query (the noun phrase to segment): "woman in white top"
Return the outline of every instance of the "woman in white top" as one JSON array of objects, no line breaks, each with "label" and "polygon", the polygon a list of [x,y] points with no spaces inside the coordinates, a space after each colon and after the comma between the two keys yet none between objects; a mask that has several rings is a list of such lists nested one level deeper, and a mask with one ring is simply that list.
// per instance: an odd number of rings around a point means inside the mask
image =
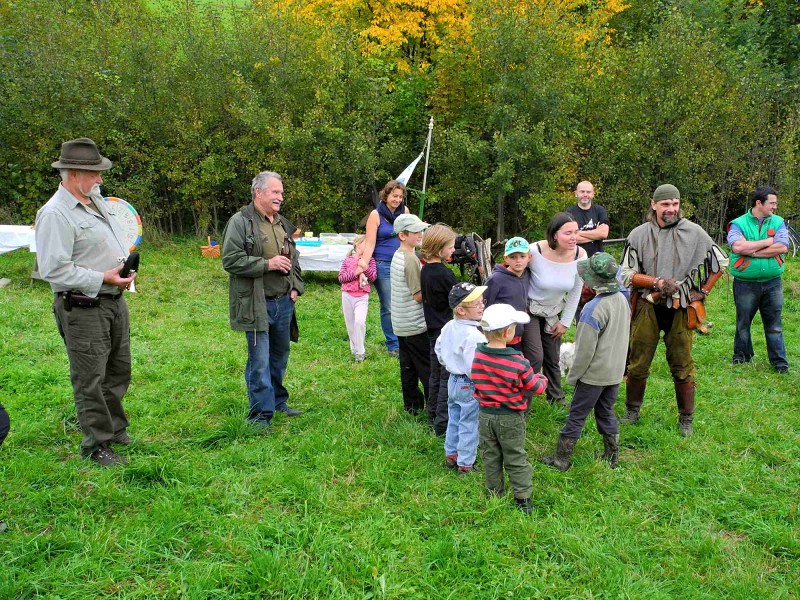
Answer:
[{"label": "woman in white top", "polygon": [[556,214],[547,226],[546,239],[531,244],[531,259],[529,266],[531,277],[528,292],[528,311],[531,315],[531,321],[525,327],[523,335],[523,353],[530,362],[535,372],[541,372],[548,378],[547,397],[551,403],[564,404],[564,399],[559,362],[561,339],[573,320],[579,302],[583,282],[577,273],[576,261],[586,257],[586,252],[577,245],[578,225],[572,216],[564,211]]}]

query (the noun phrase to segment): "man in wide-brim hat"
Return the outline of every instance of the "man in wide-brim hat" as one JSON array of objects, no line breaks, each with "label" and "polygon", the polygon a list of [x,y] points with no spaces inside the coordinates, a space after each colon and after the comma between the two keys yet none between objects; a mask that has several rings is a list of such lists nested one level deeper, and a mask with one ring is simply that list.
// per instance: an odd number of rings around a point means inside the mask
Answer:
[{"label": "man in wide-brim hat", "polygon": [[102,172],[111,168],[112,162],[100,153],[95,143],[90,138],[79,138],[62,143],[60,159],[51,165],[60,171],[61,183],[57,191],[37,213],[35,230],[39,271],[42,278],[50,284],[54,294],[53,312],[68,355],[76,409],[82,433],[81,455],[105,467],[123,463],[127,460],[115,452],[111,445],[131,443],[127,433],[128,421],[121,401],[131,380],[131,363],[128,308],[123,293],[136,276],[120,277],[122,263],[129,253],[123,234],[109,217],[100,190]]}]

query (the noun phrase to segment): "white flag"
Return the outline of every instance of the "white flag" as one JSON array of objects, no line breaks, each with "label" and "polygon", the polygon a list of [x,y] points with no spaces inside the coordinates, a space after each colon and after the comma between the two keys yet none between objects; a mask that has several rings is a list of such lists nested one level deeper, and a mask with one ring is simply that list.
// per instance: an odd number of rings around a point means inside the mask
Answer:
[{"label": "white flag", "polygon": [[399,182],[407,185],[408,181],[413,173],[414,169],[422,158],[424,154],[424,149],[417,158],[410,164],[406,168],[396,179]]}]

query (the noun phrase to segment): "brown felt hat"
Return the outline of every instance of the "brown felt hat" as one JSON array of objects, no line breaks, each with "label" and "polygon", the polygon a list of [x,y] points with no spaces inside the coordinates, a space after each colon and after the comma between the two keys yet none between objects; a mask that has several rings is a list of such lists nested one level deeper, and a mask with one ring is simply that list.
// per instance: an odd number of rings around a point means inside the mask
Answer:
[{"label": "brown felt hat", "polygon": [[104,171],[112,168],[112,162],[107,158],[101,155],[94,141],[88,138],[79,138],[62,143],[60,159],[52,164],[52,167],[58,169],[70,169],[96,171]]}]

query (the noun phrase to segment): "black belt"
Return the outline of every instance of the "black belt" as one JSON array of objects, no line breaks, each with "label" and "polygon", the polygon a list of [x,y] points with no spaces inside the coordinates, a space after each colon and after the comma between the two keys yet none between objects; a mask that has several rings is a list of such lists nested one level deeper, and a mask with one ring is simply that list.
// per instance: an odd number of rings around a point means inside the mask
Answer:
[{"label": "black belt", "polygon": [[[97,296],[99,298],[103,298],[108,299],[117,300],[123,296],[122,291],[118,294],[108,294],[102,293]],[[56,296],[62,297],[69,292],[62,291],[60,292],[56,292]]]},{"label": "black belt", "polygon": [[282,294],[274,296],[265,296],[266,300],[275,300],[283,298],[287,296],[288,294],[289,293],[286,293]]},{"label": "black belt", "polygon": [[56,292],[56,297],[62,298],[64,310],[69,312],[74,308],[89,309],[99,307],[102,299],[106,299],[117,300],[122,297],[122,293],[116,294],[99,294],[96,298],[72,291],[64,291],[62,292]]}]

